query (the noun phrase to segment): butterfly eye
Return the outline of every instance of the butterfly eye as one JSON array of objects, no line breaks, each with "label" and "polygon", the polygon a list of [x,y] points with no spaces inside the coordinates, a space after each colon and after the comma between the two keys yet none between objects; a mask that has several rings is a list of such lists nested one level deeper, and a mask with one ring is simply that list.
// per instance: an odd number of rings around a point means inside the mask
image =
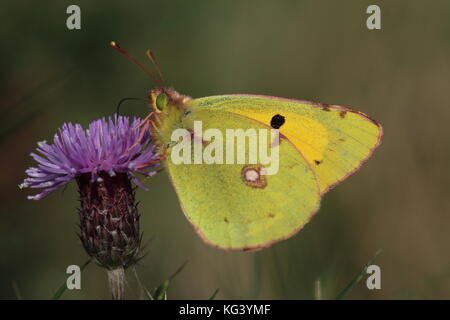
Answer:
[{"label": "butterfly eye", "polygon": [[168,103],[168,97],[165,93],[161,93],[157,96],[156,101],[156,105],[157,109],[161,111],[165,109]]}]

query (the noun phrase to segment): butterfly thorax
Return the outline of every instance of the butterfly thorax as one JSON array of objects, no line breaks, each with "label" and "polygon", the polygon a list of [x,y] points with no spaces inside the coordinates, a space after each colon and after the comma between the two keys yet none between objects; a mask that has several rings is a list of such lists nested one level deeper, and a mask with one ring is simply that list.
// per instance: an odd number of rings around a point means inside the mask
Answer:
[{"label": "butterfly thorax", "polygon": [[154,140],[159,147],[166,146],[171,142],[171,137],[173,130],[181,127],[182,121],[184,116],[188,111],[186,104],[191,98],[191,97],[179,94],[177,91],[167,88],[157,88],[151,90],[148,95],[149,105],[153,116],[152,118],[154,122],[153,129],[152,131]]}]

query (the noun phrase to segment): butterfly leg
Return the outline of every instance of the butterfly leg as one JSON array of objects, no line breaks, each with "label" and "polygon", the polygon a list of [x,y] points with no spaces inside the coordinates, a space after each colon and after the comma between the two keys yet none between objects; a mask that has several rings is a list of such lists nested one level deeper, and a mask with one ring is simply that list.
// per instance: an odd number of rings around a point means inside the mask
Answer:
[{"label": "butterfly leg", "polygon": [[132,129],[135,129],[140,128],[146,124],[147,124],[153,114],[155,114],[155,112],[150,112],[150,114],[137,125],[137,126]]},{"label": "butterfly leg", "polygon": [[145,134],[149,131],[150,135],[154,137],[154,133],[153,130],[159,131],[154,121],[150,119],[147,119],[148,117],[146,119],[146,120],[133,129],[137,129],[141,126],[139,135],[136,141],[133,145],[129,147],[127,151],[131,150],[132,149],[137,145],[141,143],[143,139]]},{"label": "butterfly leg", "polygon": [[148,166],[159,162],[165,160],[168,156],[169,153],[168,152],[167,148],[164,147],[163,151],[162,149],[162,154],[157,158],[153,160],[143,164],[136,167],[138,169],[143,168]]},{"label": "butterfly leg", "polygon": [[158,127],[154,120],[150,119],[150,115],[149,115],[137,126],[133,129],[138,129],[140,126],[140,133],[136,141],[132,146],[128,148],[128,151],[132,149],[137,145],[141,143],[145,134],[148,130],[150,134],[152,137],[156,134],[160,134]]},{"label": "butterfly leg", "polygon": [[[150,125],[149,122],[146,122],[140,130],[139,136],[138,137],[135,143],[127,149],[127,152],[131,150],[136,146],[141,143],[146,132],[146,131],[150,129]],[[137,129],[138,127],[134,128]]]}]

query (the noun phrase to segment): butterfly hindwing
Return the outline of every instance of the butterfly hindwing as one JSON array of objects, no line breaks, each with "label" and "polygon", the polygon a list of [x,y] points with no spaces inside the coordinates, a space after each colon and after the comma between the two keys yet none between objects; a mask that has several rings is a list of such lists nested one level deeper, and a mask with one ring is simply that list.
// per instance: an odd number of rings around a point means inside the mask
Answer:
[{"label": "butterfly hindwing", "polygon": [[[257,183],[251,183],[245,180],[244,172],[248,169],[258,169],[261,165],[231,164],[175,164],[169,157],[164,163],[180,200],[184,213],[203,239],[212,245],[226,249],[255,249],[264,247],[295,234],[311,217],[318,210],[320,199],[319,187],[313,170],[294,145],[286,139],[282,138],[279,147],[279,169],[277,174],[261,176]],[[192,129],[192,121],[201,119],[203,132],[210,128],[218,129],[226,137],[225,129],[271,129],[259,122],[231,112],[198,108],[194,108],[184,125],[185,129]],[[248,148],[245,157],[248,159]]]}]

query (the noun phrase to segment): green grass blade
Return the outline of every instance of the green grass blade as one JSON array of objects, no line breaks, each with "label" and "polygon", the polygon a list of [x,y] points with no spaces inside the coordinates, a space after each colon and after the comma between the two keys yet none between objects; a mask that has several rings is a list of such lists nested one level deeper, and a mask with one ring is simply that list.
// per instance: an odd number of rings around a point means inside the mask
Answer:
[{"label": "green grass blade", "polygon": [[[133,272],[138,283],[142,291],[148,300],[154,300],[154,298],[148,290],[143,284],[140,279],[137,272],[136,268],[133,265]],[[141,297],[142,299],[142,294]]]},{"label": "green grass blade", "polygon": [[219,293],[220,289],[221,288],[217,288],[208,300],[214,300],[218,293]]},{"label": "green grass blade", "polygon": [[167,292],[170,282],[169,280],[166,280],[155,290],[154,295],[154,299],[157,300],[167,300]]},{"label": "green grass blade", "polygon": [[[64,281],[64,282],[56,292],[53,296],[52,299],[53,300],[59,300],[60,298],[66,290],[67,288],[66,281]],[[80,268],[81,272],[89,265],[92,260],[93,259],[88,259]]]},{"label": "green grass blade", "polygon": [[346,286],[342,292],[337,295],[336,300],[341,300],[347,297],[356,286],[363,278],[366,274],[366,271],[369,266],[372,265],[378,256],[382,251],[382,249],[379,249],[372,257],[369,261],[360,272],[360,273],[356,275],[354,279]]},{"label": "green grass blade", "polygon": [[167,291],[171,281],[185,268],[188,262],[188,260],[187,260],[166,280],[156,289],[153,295],[154,299],[157,300],[167,300]]},{"label": "green grass blade", "polygon": [[189,261],[187,259],[174,273],[170,276],[168,280],[170,281],[172,280],[185,268]]}]

